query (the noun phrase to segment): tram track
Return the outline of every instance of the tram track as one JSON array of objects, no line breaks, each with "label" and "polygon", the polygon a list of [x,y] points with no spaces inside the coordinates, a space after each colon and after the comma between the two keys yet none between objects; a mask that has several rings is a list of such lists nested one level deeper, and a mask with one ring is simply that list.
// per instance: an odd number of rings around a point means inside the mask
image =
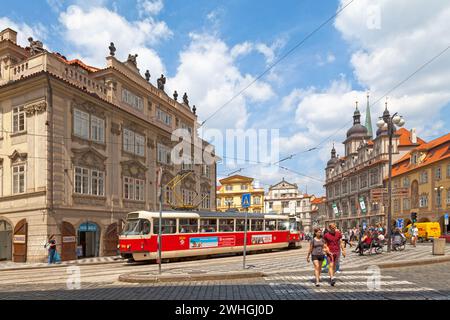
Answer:
[{"label": "tram track", "polygon": [[[80,269],[82,282],[103,282],[107,283],[116,282],[119,275],[126,273],[141,272],[153,272],[157,271],[158,264],[129,264],[112,263],[101,265],[77,265]],[[9,270],[0,271],[0,291],[1,285],[22,284],[38,284],[42,283],[51,284],[58,284],[65,283],[68,277],[67,268],[60,267],[58,268],[48,268],[25,270]],[[190,261],[172,262],[163,264],[163,272],[168,273],[173,273],[191,268],[201,269],[213,266],[217,266],[217,268],[230,269],[230,266],[241,262],[243,256],[234,256],[232,257],[219,257],[208,260],[207,259]],[[267,253],[252,254],[247,256],[247,261],[249,265],[267,262],[267,260],[276,260],[289,258],[300,254],[301,249],[290,251],[279,251]]]}]

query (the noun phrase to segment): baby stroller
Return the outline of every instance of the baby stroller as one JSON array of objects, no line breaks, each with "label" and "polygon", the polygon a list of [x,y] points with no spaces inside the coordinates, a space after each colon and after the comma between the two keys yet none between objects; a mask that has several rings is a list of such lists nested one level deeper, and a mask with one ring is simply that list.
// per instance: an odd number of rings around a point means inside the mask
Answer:
[{"label": "baby stroller", "polygon": [[403,251],[406,247],[406,238],[403,236],[399,234],[398,235],[394,235],[392,242],[392,249],[395,251]]}]

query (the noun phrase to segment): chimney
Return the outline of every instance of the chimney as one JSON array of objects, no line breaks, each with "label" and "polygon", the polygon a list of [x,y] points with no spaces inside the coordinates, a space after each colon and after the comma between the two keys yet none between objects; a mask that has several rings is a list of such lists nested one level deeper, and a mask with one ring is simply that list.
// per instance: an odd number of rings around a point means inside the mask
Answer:
[{"label": "chimney", "polygon": [[416,130],[417,129],[413,128],[411,130],[411,141],[414,145],[415,144],[417,143],[417,139]]},{"label": "chimney", "polygon": [[17,32],[9,28],[7,28],[0,32],[0,41],[8,40],[14,43],[15,44],[17,44]]}]

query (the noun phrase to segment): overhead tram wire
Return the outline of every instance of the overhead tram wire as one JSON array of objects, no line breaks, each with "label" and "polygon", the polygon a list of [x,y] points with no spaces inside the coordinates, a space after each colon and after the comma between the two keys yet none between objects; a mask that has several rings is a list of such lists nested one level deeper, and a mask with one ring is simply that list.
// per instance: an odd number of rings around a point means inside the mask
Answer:
[{"label": "overhead tram wire", "polygon": [[[373,107],[375,105],[391,93],[409,80],[427,66],[437,59],[447,51],[450,49],[450,45],[444,49],[423,64],[413,72],[389,90],[374,102],[370,103],[369,107]],[[352,123],[352,120],[346,122],[343,126],[338,129],[329,136],[321,141],[317,146],[302,152],[308,152],[319,148],[323,144],[333,137],[339,132],[348,127],[348,125]],[[300,153],[298,153],[289,156],[279,161],[282,162],[291,159]]]},{"label": "overhead tram wire", "polygon": [[301,46],[310,38],[346,9],[349,5],[356,0],[350,0],[349,2],[339,9],[336,13],[331,16],[312,31],[298,43],[283,55],[265,70],[245,87],[236,94],[229,100],[215,111],[202,122],[199,127],[201,127],[218,113],[226,106],[233,101],[254,84],[263,77],[271,70],[277,65],[290,55]]}]

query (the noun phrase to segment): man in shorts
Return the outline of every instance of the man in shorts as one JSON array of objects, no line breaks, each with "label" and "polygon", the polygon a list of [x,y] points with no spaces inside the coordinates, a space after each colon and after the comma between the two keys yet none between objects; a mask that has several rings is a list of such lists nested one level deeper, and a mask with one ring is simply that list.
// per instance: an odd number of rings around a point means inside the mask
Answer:
[{"label": "man in shorts", "polygon": [[330,252],[331,256],[330,255],[329,268],[330,282],[333,287],[336,282],[334,275],[335,275],[336,264],[339,263],[339,259],[342,251],[343,258],[346,254],[344,244],[342,240],[342,234],[336,229],[336,225],[332,223],[329,226],[328,230],[329,232],[323,236],[323,237]]}]

